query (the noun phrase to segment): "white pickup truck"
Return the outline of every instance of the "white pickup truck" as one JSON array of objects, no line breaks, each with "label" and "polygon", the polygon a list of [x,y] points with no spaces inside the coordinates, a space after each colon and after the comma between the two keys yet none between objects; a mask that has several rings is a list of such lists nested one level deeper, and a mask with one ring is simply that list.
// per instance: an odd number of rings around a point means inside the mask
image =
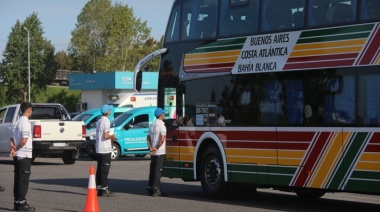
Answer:
[{"label": "white pickup truck", "polygon": [[[79,154],[79,149],[86,146],[86,129],[83,121],[72,121],[68,112],[61,104],[53,103],[32,103],[33,111],[30,121],[32,125],[33,137],[33,160],[37,157],[62,157],[64,164],[74,164]],[[10,105],[0,108],[0,156],[9,156],[10,152],[9,142],[12,131],[12,127],[18,120],[20,116],[20,104]]]}]

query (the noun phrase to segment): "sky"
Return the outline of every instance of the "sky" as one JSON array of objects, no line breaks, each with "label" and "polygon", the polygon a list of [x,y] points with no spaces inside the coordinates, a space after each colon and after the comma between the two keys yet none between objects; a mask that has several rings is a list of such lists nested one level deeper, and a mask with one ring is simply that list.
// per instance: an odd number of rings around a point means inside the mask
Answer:
[{"label": "sky", "polygon": [[[63,50],[67,51],[71,37],[71,31],[74,29],[77,22],[77,17],[88,0],[0,0],[0,62],[2,61],[5,48],[8,41],[8,37],[12,28],[18,20],[22,23],[29,16],[34,12],[36,12],[44,31],[43,37],[50,41],[55,48],[56,53]],[[147,25],[151,30],[151,36],[158,40],[164,33],[173,0],[112,0],[113,3],[118,2],[124,5],[129,4],[127,5],[133,9],[135,17],[139,18],[143,21],[147,21]]]}]

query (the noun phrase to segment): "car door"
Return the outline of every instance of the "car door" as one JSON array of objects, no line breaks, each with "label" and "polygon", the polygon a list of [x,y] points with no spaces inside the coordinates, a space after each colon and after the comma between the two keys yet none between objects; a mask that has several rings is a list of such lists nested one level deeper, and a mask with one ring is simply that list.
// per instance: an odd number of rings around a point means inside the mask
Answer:
[{"label": "car door", "polygon": [[148,131],[149,125],[149,114],[147,113],[143,113],[141,114],[137,114],[131,117],[130,118],[128,122],[124,125],[122,132],[123,136],[122,135],[123,141],[123,148],[124,152],[147,150],[148,148],[146,139]]},{"label": "car door", "polygon": [[6,155],[10,153],[10,149],[9,142],[11,136],[13,119],[17,119],[17,115],[15,114],[17,107],[15,106],[10,106],[12,107],[7,107],[0,110],[0,152],[2,155]]}]

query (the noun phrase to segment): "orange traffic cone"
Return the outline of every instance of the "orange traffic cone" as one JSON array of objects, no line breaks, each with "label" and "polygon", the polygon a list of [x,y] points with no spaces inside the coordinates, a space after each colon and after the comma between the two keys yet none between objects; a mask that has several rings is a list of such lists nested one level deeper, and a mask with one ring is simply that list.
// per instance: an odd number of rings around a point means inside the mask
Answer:
[{"label": "orange traffic cone", "polygon": [[97,193],[95,180],[94,167],[92,166],[90,166],[90,173],[88,186],[88,190],[85,208],[84,207],[84,212],[99,212],[100,210],[98,204]]}]

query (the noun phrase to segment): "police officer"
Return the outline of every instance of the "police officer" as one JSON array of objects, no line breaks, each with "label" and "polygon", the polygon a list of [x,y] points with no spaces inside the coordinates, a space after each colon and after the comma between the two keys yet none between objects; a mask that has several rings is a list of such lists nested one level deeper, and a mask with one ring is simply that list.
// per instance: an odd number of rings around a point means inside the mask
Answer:
[{"label": "police officer", "polygon": [[31,173],[32,151],[32,136],[31,123],[28,121],[32,114],[32,104],[29,102],[24,102],[20,105],[20,109],[22,114],[17,122],[13,127],[12,135],[10,139],[11,152],[11,156],[13,156],[14,166],[14,186],[13,190],[14,196],[14,211],[35,211],[35,208],[28,205],[26,200],[26,196],[29,186],[29,178]]},{"label": "police officer", "polygon": [[111,158],[112,146],[111,142],[117,140],[114,134],[112,136],[110,133],[110,125],[109,116],[112,110],[112,106],[106,104],[101,107],[101,111],[102,115],[100,119],[98,120],[96,128],[96,144],[97,162],[96,179],[96,183],[98,192],[97,196],[108,197],[115,197],[115,194],[109,190],[108,185],[108,177],[109,171],[111,164]]},{"label": "police officer", "polygon": [[147,138],[147,141],[150,151],[151,158],[150,169],[148,185],[147,189],[148,195],[156,197],[163,197],[168,195],[161,190],[160,180],[162,175],[166,153],[166,131],[167,133],[166,127],[163,121],[165,117],[165,111],[158,107],[155,111],[156,120],[151,124]]}]

